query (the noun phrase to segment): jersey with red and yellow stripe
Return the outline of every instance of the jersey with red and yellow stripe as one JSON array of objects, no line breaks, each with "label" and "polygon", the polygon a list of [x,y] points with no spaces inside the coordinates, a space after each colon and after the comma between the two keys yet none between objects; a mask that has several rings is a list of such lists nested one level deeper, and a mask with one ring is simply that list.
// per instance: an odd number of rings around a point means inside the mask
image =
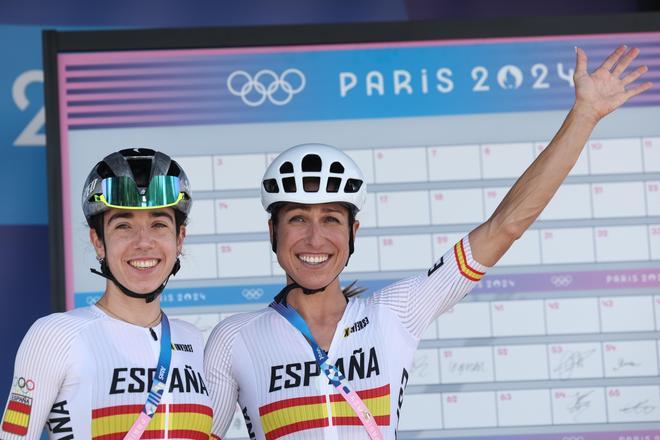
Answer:
[{"label": "jersey with red and yellow stripe", "polygon": [[[205,351],[205,367],[215,415],[212,432],[215,438],[222,438],[231,422],[237,400],[243,413],[250,438],[267,439],[283,438],[298,439],[368,439],[367,434],[359,419],[317,366],[310,345],[300,332],[271,307],[256,312],[235,315],[219,323],[209,338]],[[369,296],[350,298],[333,337],[328,354],[329,360],[343,372],[351,388],[359,395],[370,410],[386,439],[395,439],[401,406],[415,350],[424,331],[438,316],[461,300],[482,277],[486,268],[472,259],[468,238],[466,236],[422,275],[397,282]]]},{"label": "jersey with red and yellow stripe", "polygon": [[[45,427],[51,440],[88,439],[100,440],[123,439],[143,407],[154,376],[160,351],[160,324],[153,328],[155,338],[148,329],[109,317],[96,305],[63,313],[53,314],[36,321],[23,339],[16,358],[13,383],[0,428],[0,436],[3,440],[26,439],[39,439]],[[170,370],[165,392],[154,416],[142,438],[161,439],[209,439],[212,417],[208,386],[203,373],[203,337],[195,327],[183,321],[170,319],[172,350]]]}]

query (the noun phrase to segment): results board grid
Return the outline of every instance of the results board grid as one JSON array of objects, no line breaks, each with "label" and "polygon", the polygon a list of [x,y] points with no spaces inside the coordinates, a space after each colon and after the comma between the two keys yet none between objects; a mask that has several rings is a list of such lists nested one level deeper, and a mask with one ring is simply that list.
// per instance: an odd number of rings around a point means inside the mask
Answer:
[{"label": "results board grid", "polygon": [[[512,178],[546,147],[545,142],[518,142],[514,143],[356,149],[348,151],[366,172],[368,183],[376,184],[376,191],[369,194],[366,207],[359,216],[364,233],[357,236],[356,254],[346,271],[353,273],[424,269],[452,243],[439,244],[447,237],[455,241],[462,234],[454,233],[417,234],[414,228],[459,228],[465,232],[488,218],[508,190],[508,186],[488,186],[492,179]],[[588,142],[571,174],[596,180],[563,185],[537,222],[513,247],[498,265],[502,267],[632,261],[651,261],[660,259],[660,217],[654,225],[655,218],[660,216],[660,181],[652,173],[660,173],[660,138],[617,138],[592,140]],[[210,198],[197,201],[190,223],[186,258],[195,263],[186,265],[179,278],[183,280],[223,279],[244,276],[281,276],[272,260],[252,262],[246,272],[246,260],[257,242],[267,243],[267,215],[261,207],[258,197],[232,197],[247,190],[256,191],[255,183],[275,154],[265,153],[178,157],[184,167],[192,169],[191,178],[194,189],[208,192]],[[404,249],[420,244],[422,240],[431,241],[431,249],[412,253],[413,258],[404,260],[393,257]],[[448,189],[405,189],[412,183],[441,182],[454,184]],[[378,187],[398,184],[397,191],[378,191]],[[387,229],[406,228],[406,234],[390,234]],[[481,182],[481,187],[465,187],[470,182]],[[400,167],[404,157],[407,167]],[[212,196],[222,191],[222,198]]]}]

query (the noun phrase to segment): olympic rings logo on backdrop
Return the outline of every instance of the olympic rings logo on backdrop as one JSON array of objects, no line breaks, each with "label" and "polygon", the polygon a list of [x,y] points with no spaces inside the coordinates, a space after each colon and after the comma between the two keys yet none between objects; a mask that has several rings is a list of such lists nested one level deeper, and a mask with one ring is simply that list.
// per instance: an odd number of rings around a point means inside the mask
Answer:
[{"label": "olympic rings logo on backdrop", "polygon": [[243,289],[242,289],[241,293],[244,298],[248,300],[257,300],[263,296],[264,292],[262,288],[253,288],[251,289],[245,288]]},{"label": "olympic rings logo on backdrop", "polygon": [[21,391],[23,391],[32,392],[35,388],[35,383],[34,381],[30,379],[25,379],[24,377],[20,377],[16,379],[16,384]]},{"label": "olympic rings logo on backdrop", "polygon": [[570,275],[554,275],[556,276],[551,276],[550,281],[555,287],[566,287],[573,283],[573,277]]},{"label": "olympic rings logo on backdrop", "polygon": [[274,105],[282,106],[287,104],[292,100],[293,96],[302,91],[307,83],[304,74],[299,70],[295,68],[289,68],[280,75],[269,69],[265,69],[258,72],[253,77],[245,71],[241,70],[235,71],[229,75],[227,82],[227,86],[229,90],[233,95],[241,97],[242,101],[248,106],[255,107],[262,105],[267,99]]}]

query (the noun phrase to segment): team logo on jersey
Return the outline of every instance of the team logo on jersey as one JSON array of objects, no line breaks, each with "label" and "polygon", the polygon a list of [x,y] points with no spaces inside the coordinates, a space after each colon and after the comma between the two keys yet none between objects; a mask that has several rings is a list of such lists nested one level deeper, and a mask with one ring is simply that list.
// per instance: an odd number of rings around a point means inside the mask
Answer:
[{"label": "team logo on jersey", "polygon": [[193,353],[194,352],[192,344],[179,344],[173,343],[172,342],[171,347],[173,351],[180,351]]},{"label": "team logo on jersey", "polygon": [[343,333],[344,338],[348,337],[351,334],[361,330],[365,328],[369,323],[368,317],[365,316],[362,320],[355,322],[352,326],[344,328]]},{"label": "team logo on jersey", "polygon": [[22,436],[26,435],[28,431],[29,422],[33,400],[32,395],[36,387],[35,382],[31,379],[23,377],[14,377],[14,381],[2,425],[3,431]]}]

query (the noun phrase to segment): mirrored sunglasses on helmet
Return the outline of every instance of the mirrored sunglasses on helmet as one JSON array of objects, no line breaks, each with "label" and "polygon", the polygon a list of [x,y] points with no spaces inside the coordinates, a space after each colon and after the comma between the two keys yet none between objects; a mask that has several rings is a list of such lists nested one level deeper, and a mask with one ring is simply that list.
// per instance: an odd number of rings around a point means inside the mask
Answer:
[{"label": "mirrored sunglasses on helmet", "polygon": [[102,194],[94,194],[94,201],[103,203],[106,207],[124,209],[150,209],[170,207],[176,205],[184,198],[185,194],[180,191],[180,181],[178,177],[174,176],[161,176],[154,176],[146,189],[140,190],[132,178],[125,176],[119,176],[106,178],[102,180]]}]

